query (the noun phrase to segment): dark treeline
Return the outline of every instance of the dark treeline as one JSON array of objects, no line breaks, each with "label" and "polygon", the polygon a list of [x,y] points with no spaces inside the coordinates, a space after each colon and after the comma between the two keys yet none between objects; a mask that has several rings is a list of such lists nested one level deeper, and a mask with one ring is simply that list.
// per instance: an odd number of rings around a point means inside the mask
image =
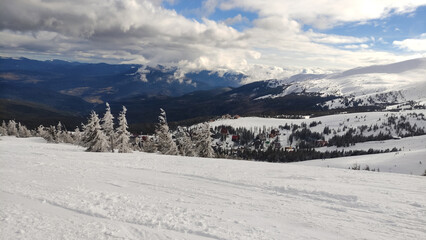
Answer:
[{"label": "dark treeline", "polygon": [[342,157],[384,153],[392,152],[396,152],[399,150],[395,148],[383,150],[376,150],[371,148],[367,151],[361,150],[339,150],[320,152],[313,149],[305,149],[296,151],[288,152],[284,150],[280,150],[269,148],[265,151],[245,149],[229,150],[217,150],[218,156],[231,157],[237,159],[250,160],[272,162],[279,162],[279,163],[303,161],[317,159],[325,159]]}]

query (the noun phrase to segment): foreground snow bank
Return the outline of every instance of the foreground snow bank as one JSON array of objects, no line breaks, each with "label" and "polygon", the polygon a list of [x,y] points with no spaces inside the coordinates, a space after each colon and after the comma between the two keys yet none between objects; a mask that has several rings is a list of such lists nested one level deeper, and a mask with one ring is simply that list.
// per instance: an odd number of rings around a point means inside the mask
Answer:
[{"label": "foreground snow bank", "polygon": [[87,153],[81,148],[72,145],[58,144],[48,144],[38,138],[21,139],[3,136],[0,141],[0,222],[1,236],[5,239],[234,239],[426,239],[426,181],[425,177],[397,174],[347,170],[294,165],[214,159],[190,158],[141,153],[125,154],[99,153]]}]

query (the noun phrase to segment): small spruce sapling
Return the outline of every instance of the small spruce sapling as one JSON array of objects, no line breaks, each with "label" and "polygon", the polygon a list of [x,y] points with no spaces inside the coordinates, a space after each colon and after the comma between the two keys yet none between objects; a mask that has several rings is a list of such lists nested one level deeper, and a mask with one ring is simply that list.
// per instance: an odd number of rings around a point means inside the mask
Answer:
[{"label": "small spruce sapling", "polygon": [[211,158],[215,156],[215,155],[214,151],[212,147],[212,140],[210,134],[210,128],[208,123],[203,123],[205,124],[201,124],[194,129],[192,133],[192,137],[193,141],[195,144],[195,152],[197,156],[202,157]]},{"label": "small spruce sapling", "polygon": [[86,126],[87,130],[86,132],[87,136],[85,136],[85,140],[87,144],[87,148],[86,151],[91,152],[104,152],[108,151],[109,147],[108,142],[104,133],[101,128],[100,123],[100,121],[97,114],[93,111],[92,112],[88,123]]},{"label": "small spruce sapling", "polygon": [[114,118],[112,114],[111,113],[110,105],[107,103],[106,104],[106,111],[102,119],[102,124],[101,126],[109,142],[110,150],[112,153],[114,150],[114,124],[113,120]]},{"label": "small spruce sapling", "polygon": [[195,156],[193,143],[191,140],[189,133],[186,128],[178,126],[176,133],[176,140],[179,152],[180,155],[185,156]]},{"label": "small spruce sapling", "polygon": [[176,144],[173,140],[171,133],[169,132],[169,128],[167,123],[166,112],[162,109],[160,107],[160,115],[158,118],[159,122],[156,126],[156,131],[155,129],[158,152],[159,150],[162,154],[169,155],[176,155],[178,154],[178,150]]},{"label": "small spruce sapling", "polygon": [[116,143],[119,153],[128,153],[132,152],[132,149],[129,142],[130,137],[130,133],[128,131],[128,126],[126,118],[126,114],[127,110],[123,105],[123,109],[120,113],[118,117],[119,125],[117,129],[116,136]]},{"label": "small spruce sapling", "polygon": [[8,135],[7,130],[7,126],[4,120],[3,119],[2,124],[0,127],[0,136],[6,136]]},{"label": "small spruce sapling", "polygon": [[16,136],[18,135],[18,131],[16,126],[16,122],[13,120],[9,120],[8,124],[7,125],[7,132],[9,136]]}]

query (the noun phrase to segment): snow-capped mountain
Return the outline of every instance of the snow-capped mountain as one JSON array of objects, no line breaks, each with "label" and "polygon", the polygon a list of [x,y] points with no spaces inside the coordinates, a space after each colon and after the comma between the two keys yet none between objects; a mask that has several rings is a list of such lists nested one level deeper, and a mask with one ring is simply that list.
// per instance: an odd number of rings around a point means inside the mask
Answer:
[{"label": "snow-capped mountain", "polygon": [[279,94],[262,96],[256,99],[275,98],[282,97],[291,94],[315,94],[323,96],[335,96],[340,98],[323,103],[330,108],[341,108],[347,107],[397,104],[404,103],[408,101],[416,101],[422,104],[426,103],[426,58],[420,58],[387,65],[379,65],[357,68],[338,73],[317,75],[313,74],[306,74],[296,75],[289,78],[278,80],[270,80],[268,86],[272,88],[282,87],[283,91]]}]

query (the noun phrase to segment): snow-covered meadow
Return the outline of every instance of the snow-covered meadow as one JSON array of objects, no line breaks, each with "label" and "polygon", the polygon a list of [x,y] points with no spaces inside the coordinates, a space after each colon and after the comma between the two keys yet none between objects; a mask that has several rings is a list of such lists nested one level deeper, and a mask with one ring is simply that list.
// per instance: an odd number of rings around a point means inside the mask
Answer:
[{"label": "snow-covered meadow", "polygon": [[[329,159],[322,159],[293,163],[292,164],[311,166],[342,168],[347,169],[357,165],[362,169],[368,168],[372,170],[384,172],[400,173],[405,174],[421,175],[426,173],[426,135],[421,136],[404,138],[399,140],[375,141],[371,142],[359,143],[353,146],[343,148],[346,150],[364,150],[366,151],[371,148],[380,150],[389,149],[396,147],[401,148],[401,151],[395,152],[377,154]],[[316,149],[319,151],[329,151],[339,149],[335,147],[324,147]]]},{"label": "snow-covered meadow", "polygon": [[324,168],[301,165],[171,156],[136,152],[132,153],[89,153],[79,146],[64,144],[49,144],[40,138],[0,137],[0,235],[2,239],[309,239],[426,239],[426,179],[420,176],[380,172],[356,171],[344,169]]},{"label": "snow-covered meadow", "polygon": [[[299,127],[303,125],[312,132],[323,134],[326,127],[329,129],[330,133],[323,135],[325,140],[329,140],[335,136],[344,136],[350,129],[354,129],[354,134],[358,134],[364,136],[377,136],[380,134],[389,135],[402,141],[386,141],[386,145],[381,142],[373,142],[359,143],[354,146],[337,148],[337,147],[318,148],[317,151],[352,150],[367,150],[371,148],[383,150],[395,148],[403,150],[408,149],[426,149],[426,144],[424,138],[414,138],[400,139],[400,136],[410,136],[415,134],[400,127],[402,125],[408,125],[425,131],[426,127],[426,110],[421,110],[408,110],[396,112],[383,111],[381,112],[369,112],[347,113],[337,114],[305,119],[264,118],[258,117],[244,117],[236,119],[219,119],[209,124],[211,127],[228,126],[235,128],[244,128],[256,133],[267,130],[267,133],[271,129],[275,129],[279,130],[278,139],[282,146],[295,146],[297,142],[290,140],[290,136],[294,131],[292,126],[295,125]],[[414,147],[407,146],[414,144]],[[286,130],[284,126],[289,126]]]}]

